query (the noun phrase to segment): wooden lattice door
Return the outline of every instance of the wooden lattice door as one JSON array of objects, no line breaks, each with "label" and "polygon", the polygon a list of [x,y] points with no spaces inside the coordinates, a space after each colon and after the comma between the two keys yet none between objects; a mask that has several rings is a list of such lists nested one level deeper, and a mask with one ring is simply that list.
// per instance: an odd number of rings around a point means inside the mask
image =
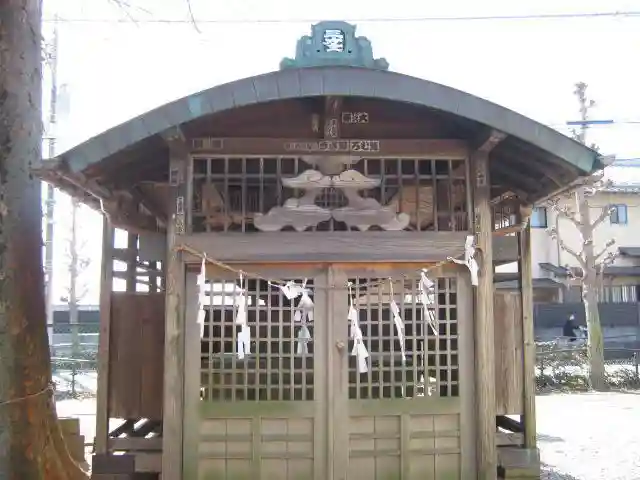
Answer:
[{"label": "wooden lattice door", "polygon": [[[432,278],[433,288],[428,294],[428,308],[423,309],[419,292],[420,272],[374,269],[351,269],[331,268],[329,275],[330,283],[337,285],[352,284],[351,291],[331,292],[331,327],[328,333],[335,346],[329,356],[333,394],[330,400],[334,442],[333,461],[334,480],[379,480],[393,478],[406,480],[471,478],[473,469],[472,390],[471,292],[468,276],[454,273]],[[357,323],[366,351],[366,370],[360,366],[353,327],[348,320],[351,303],[356,314]],[[396,306],[400,317],[401,335],[397,331],[393,313]]]},{"label": "wooden lattice door", "polygon": [[[358,270],[337,265],[332,267],[272,269],[245,268],[266,279],[246,278],[241,285],[238,277],[220,272],[210,277],[209,300],[201,344],[198,470],[200,479],[372,480],[381,479],[465,478],[473,447],[472,431],[462,425],[471,425],[470,357],[472,353],[470,308],[471,291],[465,275],[453,275],[436,278],[431,307],[436,331],[432,331],[417,298],[419,274],[378,269]],[[313,306],[310,319],[295,317],[300,297],[289,301],[266,277],[306,284]],[[239,291],[248,296],[247,319],[251,334],[251,353],[240,359],[235,348],[240,328],[236,322]],[[349,319],[350,301],[358,315],[358,323],[368,355],[366,374],[359,371]],[[401,349],[390,305],[394,299],[404,325],[404,341]],[[300,332],[304,324],[309,335]]]},{"label": "wooden lattice door", "polygon": [[[210,276],[210,295],[201,342],[198,478],[212,480],[258,479],[262,480],[327,479],[327,463],[330,459],[327,432],[329,423],[326,410],[327,372],[326,364],[327,292],[327,277],[325,268],[262,269],[243,266],[244,270],[259,274],[261,280],[250,274],[243,281],[227,273],[218,272]],[[298,317],[300,298],[288,299],[281,289],[266,278],[305,284],[313,307],[306,310],[306,318]],[[246,294],[247,308],[247,323],[250,330],[250,353],[241,358],[236,350],[241,327],[237,324],[238,304],[237,296]]]}]

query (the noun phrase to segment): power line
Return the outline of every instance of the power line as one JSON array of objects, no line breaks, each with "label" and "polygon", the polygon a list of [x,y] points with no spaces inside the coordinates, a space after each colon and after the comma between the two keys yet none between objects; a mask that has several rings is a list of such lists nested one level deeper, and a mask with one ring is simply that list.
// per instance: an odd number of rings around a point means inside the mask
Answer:
[{"label": "power line", "polygon": [[[585,12],[514,15],[466,16],[401,17],[396,18],[390,17],[367,17],[344,19],[350,22],[375,23],[415,23],[432,22],[487,21],[552,20],[602,18],[631,18],[640,17],[640,11],[611,11],[607,12]],[[293,18],[291,19],[255,19],[251,20],[217,19],[197,19],[198,24],[290,24],[319,22],[319,18]],[[65,18],[58,21],[69,23],[131,23],[131,19],[119,18]],[[134,23],[147,24],[193,24],[193,19],[150,18],[146,19],[136,19]],[[54,22],[52,18],[45,18],[43,22]]]},{"label": "power line", "polygon": [[[599,128],[613,128],[622,126],[635,125],[640,125],[640,120],[612,120],[601,123],[594,123],[589,125],[590,127]],[[548,124],[548,126],[555,128],[563,128],[570,129],[574,126],[579,125],[580,122],[570,123],[569,124],[565,122],[566,123],[556,123]]]}]

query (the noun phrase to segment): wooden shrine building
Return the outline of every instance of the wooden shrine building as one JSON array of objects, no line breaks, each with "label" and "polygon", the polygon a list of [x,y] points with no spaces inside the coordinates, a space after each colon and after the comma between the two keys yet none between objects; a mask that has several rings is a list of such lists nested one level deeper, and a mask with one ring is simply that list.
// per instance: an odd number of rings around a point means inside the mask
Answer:
[{"label": "wooden shrine building", "polygon": [[[278,71],[217,86],[173,102],[109,130],[43,164],[37,175],[104,213],[97,426],[93,478],[148,478],[220,480],[258,479],[347,480],[490,479],[509,471],[509,478],[535,478],[539,468],[536,439],[530,236],[527,218],[534,203],[565,190],[603,165],[597,153],[549,128],[495,104],[451,88],[389,71],[386,60],[373,58],[371,43],[345,22],[321,22],[298,41],[295,58],[283,60]],[[521,291],[498,295],[493,286],[495,266],[518,261]],[[127,240],[114,242],[114,231],[125,230]]]}]

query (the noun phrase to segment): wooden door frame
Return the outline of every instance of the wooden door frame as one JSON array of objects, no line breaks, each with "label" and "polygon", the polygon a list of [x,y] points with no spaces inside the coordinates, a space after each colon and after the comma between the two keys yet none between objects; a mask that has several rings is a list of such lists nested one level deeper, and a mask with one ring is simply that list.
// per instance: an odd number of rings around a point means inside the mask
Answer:
[{"label": "wooden door frame", "polygon": [[[198,456],[200,429],[200,409],[199,398],[201,361],[200,331],[197,323],[198,289],[196,282],[197,274],[193,268],[200,269],[192,263],[190,268],[186,268],[185,281],[185,309],[183,330],[184,334],[184,380],[182,422],[182,479],[198,479]],[[327,284],[328,269],[326,264],[302,264],[271,263],[267,264],[235,264],[235,268],[269,278],[277,279],[295,276],[306,276],[314,279],[314,283],[321,287]],[[329,480],[330,464],[318,465],[324,457],[329,462],[332,457],[326,453],[333,442],[327,435],[324,426],[317,428],[314,424],[314,462],[315,480]],[[328,388],[314,388],[314,390],[327,398],[313,400],[317,411],[315,417],[320,425],[329,425],[327,414]],[[330,306],[330,295],[325,295],[324,290],[319,290],[314,296],[314,314],[317,319],[328,314],[327,310]],[[326,352],[319,355],[319,363],[324,361],[324,365],[314,365],[314,378],[316,382],[327,384]],[[207,277],[212,277],[211,270],[215,271],[218,279],[238,278],[234,273],[213,266],[208,268]],[[320,345],[329,345],[325,338],[326,330],[317,328],[314,332],[314,340]]]},{"label": "wooden door frame", "polygon": [[[348,450],[344,448],[344,440],[332,424],[336,413],[333,409],[340,406],[335,404],[335,389],[347,380],[348,343],[342,356],[336,354],[336,342],[342,338],[336,336],[335,326],[337,318],[345,318],[345,328],[348,336],[348,302],[333,301],[341,293],[337,290],[326,290],[327,294],[315,294],[314,299],[316,318],[328,318],[328,328],[314,331],[314,340],[326,349],[318,362],[324,361],[327,369],[315,368],[314,376],[325,376],[319,380],[328,388],[316,390],[325,397],[316,400],[316,419],[328,427],[315,428],[314,447],[314,457],[319,461],[326,460],[327,464],[313,467],[317,476],[314,480],[333,480],[348,463]],[[474,349],[473,326],[474,319],[473,292],[468,271],[462,267],[450,265],[434,272],[435,275],[447,275],[457,278],[459,319],[467,319],[459,322],[459,364],[461,407],[460,413],[461,429],[461,478],[472,478],[476,471],[476,447],[474,411],[475,400],[474,373]],[[183,478],[197,478],[199,438],[200,331],[197,322],[197,301],[196,272],[186,271],[185,279],[184,366],[184,407],[182,420],[183,434]],[[237,267],[250,272],[264,274],[278,278],[308,274],[309,278],[325,277],[328,285],[334,284],[336,268],[350,273],[362,271],[368,274],[382,273],[386,276],[398,270],[415,270],[417,264],[406,263],[371,265],[348,263],[324,264],[319,263],[293,264],[243,265]],[[327,372],[334,363],[342,366],[342,374],[331,378]],[[347,410],[342,415],[349,415]]]}]

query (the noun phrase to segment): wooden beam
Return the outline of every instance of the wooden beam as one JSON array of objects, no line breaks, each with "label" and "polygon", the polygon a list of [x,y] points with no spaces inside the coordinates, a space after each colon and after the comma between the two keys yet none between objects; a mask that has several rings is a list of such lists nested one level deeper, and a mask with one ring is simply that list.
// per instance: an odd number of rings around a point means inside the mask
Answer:
[{"label": "wooden beam", "polygon": [[124,437],[122,438],[110,438],[109,441],[110,450],[115,451],[162,451],[162,437],[139,438],[131,437]]},{"label": "wooden beam", "polygon": [[218,155],[341,155],[347,154],[365,155],[369,158],[387,156],[422,156],[435,159],[441,158],[448,159],[465,159],[468,155],[469,150],[466,142],[461,140],[441,139],[336,139],[239,138],[225,138],[201,137],[191,139],[191,152],[200,154],[207,153]]},{"label": "wooden beam", "polygon": [[506,133],[493,129],[489,131],[484,133],[481,137],[477,139],[473,148],[476,152],[488,154],[500,143],[507,137]]},{"label": "wooden beam", "polygon": [[523,436],[521,433],[503,432],[498,431],[496,435],[496,444],[501,447],[508,446],[518,446],[522,445],[523,441]]},{"label": "wooden beam", "polygon": [[141,191],[138,186],[133,186],[127,193],[131,198],[133,202],[140,205],[152,215],[160,226],[166,227],[167,217],[167,212],[163,211],[160,207],[153,202],[153,200],[145,196]]},{"label": "wooden beam", "polygon": [[[509,187],[518,187],[525,188],[529,191],[537,191],[540,187],[540,181],[524,174],[518,168],[511,166],[505,161],[496,162],[494,158],[493,164],[493,168],[499,170],[500,174],[508,180],[510,184]],[[516,183],[516,185],[512,185],[512,183]]]},{"label": "wooden beam", "polygon": [[186,179],[188,158],[177,137],[170,141],[170,179],[173,189],[173,202],[167,237],[166,287],[164,367],[163,441],[162,464],[162,480],[179,480],[183,478],[182,474],[183,450],[182,452],[184,401],[184,330],[185,304],[185,270],[181,255],[175,248],[187,231],[186,198]]},{"label": "wooden beam", "polygon": [[[188,235],[179,240],[196,251],[207,253],[210,258],[225,262],[256,263],[285,262],[300,263],[362,262],[387,262],[391,263],[414,262],[431,263],[440,261],[450,256],[457,256],[463,253],[467,232],[287,232],[246,234],[236,233],[217,234],[213,233],[201,233]],[[502,263],[517,261],[517,239],[513,237],[498,237],[494,241]],[[190,262],[196,258],[184,258]]]},{"label": "wooden beam", "polygon": [[145,231],[159,231],[160,229],[157,219],[153,216],[140,212],[139,205],[128,192],[114,192],[100,185],[94,180],[88,178],[83,174],[59,171],[39,171],[41,177],[75,197],[80,199],[83,203],[103,213],[107,214],[113,227],[120,228],[138,233]]},{"label": "wooden beam", "polygon": [[493,232],[494,237],[495,236],[506,236],[521,232],[522,226],[518,224],[519,225],[513,225],[499,228]]},{"label": "wooden beam", "polygon": [[108,403],[109,393],[109,366],[111,311],[111,304],[113,285],[113,262],[114,230],[107,217],[103,217],[102,254],[101,282],[100,287],[100,325],[99,332],[97,394],[95,450],[97,454],[106,454],[108,450],[109,407]]},{"label": "wooden beam", "polygon": [[523,397],[524,429],[524,440],[525,448],[532,449],[537,448],[536,437],[536,408],[535,404],[536,396],[535,374],[536,362],[536,353],[533,312],[533,279],[531,237],[531,228],[529,224],[518,234],[520,255],[519,266],[522,303],[523,370]]},{"label": "wooden beam", "polygon": [[546,177],[559,187],[566,183],[562,178],[555,173],[558,167],[552,163],[545,160],[541,160],[530,154],[528,156],[520,150],[513,149],[509,148],[510,153],[505,152],[500,157],[500,165],[511,164],[513,168],[519,171],[523,168],[532,169],[538,172],[541,177]]},{"label": "wooden beam", "polygon": [[478,478],[484,480],[495,480],[497,475],[495,372],[494,306],[493,263],[493,246],[492,241],[493,219],[490,200],[489,157],[487,152],[477,151],[471,157],[474,185],[474,226],[477,239],[477,244],[481,254],[479,283],[475,290],[475,375],[477,430],[477,467]]}]

